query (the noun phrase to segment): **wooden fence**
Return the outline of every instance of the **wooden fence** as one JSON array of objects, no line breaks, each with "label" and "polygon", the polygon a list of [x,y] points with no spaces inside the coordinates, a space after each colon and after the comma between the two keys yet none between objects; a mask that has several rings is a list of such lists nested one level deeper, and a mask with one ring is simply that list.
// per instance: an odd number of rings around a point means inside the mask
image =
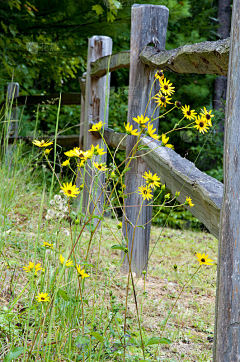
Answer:
[{"label": "wooden fence", "polygon": [[[132,5],[131,48],[129,52],[123,52],[112,55],[112,42],[109,37],[95,36],[89,39],[87,73],[80,79],[81,93],[81,120],[79,144],[85,151],[91,144],[105,147],[99,133],[88,131],[91,124],[101,121],[105,121],[104,137],[108,145],[116,148],[124,135],[107,128],[108,118],[108,105],[110,74],[108,73],[121,68],[130,68],[128,115],[128,122],[132,123],[132,117],[142,114],[148,101],[148,93],[156,69],[168,70],[179,73],[190,73],[228,75],[228,86],[225,137],[224,170],[224,185],[196,168],[191,162],[181,157],[172,150],[161,146],[161,142],[145,137],[140,141],[144,145],[148,145],[153,151],[131,162],[131,169],[126,175],[126,194],[135,191],[143,182],[142,174],[149,169],[160,176],[161,180],[172,193],[182,190],[178,200],[183,203],[190,194],[195,205],[189,211],[207,226],[209,231],[219,239],[219,251],[215,323],[214,362],[232,362],[239,361],[240,351],[240,276],[239,272],[240,262],[240,236],[239,232],[240,212],[239,202],[240,158],[239,136],[240,132],[240,106],[239,95],[240,73],[240,37],[239,33],[240,3],[234,0],[233,7],[231,38],[224,40],[188,45],[169,51],[164,51],[167,28],[168,10],[165,6]],[[139,275],[147,266],[150,230],[150,222],[145,229],[139,228],[134,241],[133,265]],[[141,203],[136,193],[127,197],[124,214],[128,221],[129,250],[131,248],[132,227],[136,222],[136,217]],[[128,136],[121,142],[120,149],[126,150],[126,156],[130,155],[135,141],[134,137]],[[151,205],[142,208],[138,224],[143,225],[151,220]],[[95,192],[95,201],[99,195],[100,183],[104,183],[104,174]],[[89,195],[85,189],[85,206]],[[153,105],[149,104],[149,115]],[[157,47],[148,46],[153,42]],[[86,178],[87,186],[91,179]],[[123,269],[129,268],[126,262]],[[126,231],[123,227],[124,236]]]}]

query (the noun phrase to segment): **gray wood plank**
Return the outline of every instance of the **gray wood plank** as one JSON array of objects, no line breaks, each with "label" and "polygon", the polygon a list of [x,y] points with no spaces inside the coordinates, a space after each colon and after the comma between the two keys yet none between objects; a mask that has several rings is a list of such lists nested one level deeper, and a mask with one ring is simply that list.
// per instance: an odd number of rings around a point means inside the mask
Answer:
[{"label": "gray wood plank", "polygon": [[228,82],[225,119],[224,156],[224,191],[222,203],[220,225],[218,264],[217,284],[215,318],[215,323],[214,362],[232,362],[239,361],[240,351],[240,254],[240,235],[239,231],[240,217],[240,200],[239,195],[240,173],[240,149],[239,145],[240,139],[240,99],[239,95],[240,75],[240,29],[239,25],[240,13],[240,1],[234,0],[232,12],[231,38],[230,55],[228,73]]}]

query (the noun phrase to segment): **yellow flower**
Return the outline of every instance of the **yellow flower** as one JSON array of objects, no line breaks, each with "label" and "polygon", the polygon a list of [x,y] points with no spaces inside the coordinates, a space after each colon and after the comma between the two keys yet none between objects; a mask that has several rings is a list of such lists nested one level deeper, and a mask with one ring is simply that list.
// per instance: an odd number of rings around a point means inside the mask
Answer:
[{"label": "yellow flower", "polygon": [[[91,146],[91,151],[89,152],[93,155],[102,155],[106,153],[107,152],[103,149],[105,148],[99,148],[99,145],[95,146],[95,148],[92,144]],[[88,152],[85,156],[85,158],[87,154],[88,156],[89,151],[85,151]]]},{"label": "yellow flower", "polygon": [[213,265],[213,260],[209,259],[208,258],[208,253],[206,256],[203,252],[203,254],[199,253],[196,253],[195,255],[197,259],[197,260],[199,263],[199,265],[205,264],[206,265]]},{"label": "yellow flower", "polygon": [[42,246],[44,247],[53,249],[53,244],[47,242],[43,242],[43,245]]},{"label": "yellow flower", "polygon": [[34,266],[34,263],[33,262],[29,262],[29,265],[23,267],[23,268],[27,273],[32,271],[35,270],[35,273],[33,274],[37,275],[37,272],[42,270],[42,271],[46,270],[42,268],[40,263],[39,263]]},{"label": "yellow flower", "polygon": [[197,131],[198,129],[200,133],[204,133],[205,131],[207,134],[209,126],[207,120],[206,120],[202,117],[198,115],[198,117],[196,121],[195,120],[196,125],[193,127],[197,128]]},{"label": "yellow flower", "polygon": [[51,152],[52,148],[50,149],[46,149],[44,153],[47,155]]},{"label": "yellow flower", "polygon": [[154,176],[149,170],[149,173],[146,172],[146,170],[143,176],[142,176],[146,181],[149,187],[153,188],[158,187],[160,187],[161,183],[160,185],[160,179],[155,172]]},{"label": "yellow flower", "polygon": [[[66,267],[70,267],[73,266],[73,261],[70,259],[69,258],[66,262]],[[65,259],[60,253],[60,260],[61,264],[64,264]]]},{"label": "yellow flower", "polygon": [[78,147],[73,148],[75,149],[65,152],[65,155],[68,157],[72,157],[85,158],[84,155],[85,152],[79,149],[81,148]]},{"label": "yellow flower", "polygon": [[75,197],[80,193],[79,188],[76,187],[76,185],[72,185],[72,182],[68,183],[63,183],[63,187],[61,187],[61,188],[66,196],[71,197]]},{"label": "yellow flower", "polygon": [[103,163],[98,164],[98,162],[95,162],[93,163],[96,168],[100,171],[106,171],[107,169],[106,165],[107,164]]},{"label": "yellow flower", "polygon": [[168,82],[165,77],[161,82],[160,80],[160,85],[161,91],[164,95],[171,96],[171,94],[175,92],[174,89],[176,88],[172,86],[172,82],[171,84],[169,79]]},{"label": "yellow flower", "polygon": [[192,199],[190,197],[186,197],[186,201],[190,207],[193,207],[195,205],[192,203]]},{"label": "yellow flower", "polygon": [[164,95],[160,92],[154,97],[152,98],[156,100],[155,101],[158,105],[158,106],[162,107],[166,107],[167,104],[173,104],[170,102],[171,98],[165,95]]},{"label": "yellow flower", "polygon": [[122,227],[122,222],[120,222],[117,226],[118,229],[121,229]]},{"label": "yellow flower", "polygon": [[183,113],[184,117],[190,120],[194,119],[196,118],[196,114],[198,114],[194,111],[196,110],[190,110],[190,106],[188,105],[186,105],[181,108],[181,109]]},{"label": "yellow flower", "polygon": [[129,122],[126,126],[125,124],[126,133],[129,135],[133,135],[138,136],[140,133],[139,134],[138,129],[133,130],[133,126],[132,124],[131,126]]},{"label": "yellow flower", "polygon": [[137,189],[139,189],[138,193],[141,194],[144,200],[146,199],[148,200],[153,198],[152,192],[151,188],[150,188],[147,186],[142,186]]},{"label": "yellow flower", "polygon": [[163,70],[160,70],[155,73],[155,78],[159,80],[160,81],[164,79],[164,75]]},{"label": "yellow flower", "polygon": [[44,140],[38,141],[39,140],[34,140],[32,143],[37,146],[41,148],[43,147],[47,147],[53,144],[53,142],[45,142]]},{"label": "yellow flower", "polygon": [[204,109],[201,109],[202,113],[200,113],[201,116],[206,119],[207,122],[210,127],[212,127],[212,125],[211,118],[215,116],[212,113],[211,115],[212,110],[208,111],[207,110],[204,106]]},{"label": "yellow flower", "polygon": [[134,118],[133,116],[133,120],[140,125],[141,128],[146,128],[145,122],[146,124],[149,120],[149,118],[148,117],[144,117],[142,114],[141,116],[137,116],[137,118]]},{"label": "yellow flower", "polygon": [[70,163],[70,159],[68,159],[62,163],[62,166],[68,166]]},{"label": "yellow flower", "polygon": [[158,139],[161,137],[156,134],[153,133],[157,130],[155,129],[157,128],[153,129],[153,124],[149,125],[151,124],[148,123],[147,135],[156,140],[160,140]]},{"label": "yellow flower", "polygon": [[168,136],[167,138],[165,134],[162,134],[162,143],[166,144],[168,142],[169,138]]},{"label": "yellow flower", "polygon": [[165,144],[165,148],[166,147],[173,149],[174,149],[174,146],[171,144]]},{"label": "yellow flower", "polygon": [[93,127],[90,129],[89,128],[89,132],[92,131],[100,131],[100,130],[103,126],[105,123],[103,125],[103,122],[101,121],[97,123],[91,126]]},{"label": "yellow flower", "polygon": [[86,274],[84,269],[81,270],[81,266],[80,265],[76,265],[77,270],[82,279],[86,278],[84,277],[89,277],[89,276],[87,273]]},{"label": "yellow flower", "polygon": [[50,296],[49,298],[48,293],[45,293],[41,292],[43,293],[38,293],[38,296],[34,297],[36,298],[38,302],[49,302],[50,300]]}]

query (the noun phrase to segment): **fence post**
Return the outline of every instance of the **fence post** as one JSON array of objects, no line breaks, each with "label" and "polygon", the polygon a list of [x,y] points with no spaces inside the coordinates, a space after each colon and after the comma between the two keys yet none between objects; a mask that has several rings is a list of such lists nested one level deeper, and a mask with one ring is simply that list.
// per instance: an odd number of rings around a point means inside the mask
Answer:
[{"label": "fence post", "polygon": [[[104,56],[112,54],[112,38],[105,36],[93,36],[88,41],[88,54],[86,79],[85,102],[85,120],[83,130],[83,151],[90,149],[91,145],[95,146],[99,145],[100,148],[104,148],[106,152],[107,150],[102,139],[97,139],[89,130],[89,122],[97,123],[101,121],[104,123],[106,128],[108,124],[108,111],[110,82],[110,74],[100,78],[90,76],[91,68],[91,63]],[[93,211],[94,202],[98,202],[95,214],[98,214],[102,209],[104,194],[100,197],[102,186],[105,181],[105,175],[103,171],[98,179],[95,178],[94,183],[92,181],[96,172],[87,167],[87,171],[85,174],[85,186],[83,190],[83,212],[85,213],[89,210],[90,214]],[[95,157],[95,162],[106,162],[107,154]],[[99,221],[94,218],[94,225]],[[93,202],[90,202],[92,196]]]},{"label": "fence post", "polygon": [[86,72],[84,72],[82,76],[82,77],[79,78],[80,87],[81,91],[81,108],[80,125],[79,144],[80,149],[83,150],[83,139],[84,131],[85,113],[85,102],[86,84]]},{"label": "fence post", "polygon": [[[150,90],[154,79],[154,70],[141,63],[139,59],[139,55],[144,46],[157,41],[153,38],[157,38],[158,49],[165,50],[165,45],[169,11],[165,6],[145,5],[140,5],[136,4],[132,6],[131,17],[131,34],[130,57],[129,93],[128,104],[128,122],[133,125],[136,130],[137,124],[131,119],[144,113],[148,102]],[[130,194],[125,200],[125,215],[126,217],[123,223],[123,233],[126,237],[126,226],[127,228],[129,254],[133,243],[132,268],[139,276],[147,267],[150,233],[151,223],[147,223],[151,220],[152,210],[151,206],[146,207],[148,202],[143,203],[142,211],[140,212],[140,206],[134,206],[142,204],[142,197],[136,193],[138,187],[144,184],[144,180],[142,176],[148,169],[147,164],[140,158],[131,161],[130,165],[131,169],[125,174],[126,193]],[[130,155],[132,149],[136,143],[136,136],[128,136],[126,151],[126,158]],[[156,104],[152,99],[145,114],[150,119]],[[123,272],[128,272],[128,259],[126,257],[123,263]],[[152,90],[152,95],[156,94],[159,89],[156,81]],[[133,234],[135,224],[145,225],[145,229],[140,227],[136,227],[134,239]],[[154,121],[154,128],[158,128],[158,121]],[[133,226],[126,222],[127,219]],[[138,219],[139,211],[140,215]],[[133,207],[128,206],[133,205]]]},{"label": "fence post", "polygon": [[231,32],[231,38],[228,71],[228,82],[225,121],[224,154],[224,191],[221,209],[218,261],[218,269],[216,298],[215,321],[214,349],[213,358],[214,362],[236,362],[240,360],[240,257],[240,199],[239,192],[240,170],[240,149],[239,145],[240,133],[240,97],[239,93],[240,75],[240,37],[239,32],[240,2],[236,0],[233,1]]}]

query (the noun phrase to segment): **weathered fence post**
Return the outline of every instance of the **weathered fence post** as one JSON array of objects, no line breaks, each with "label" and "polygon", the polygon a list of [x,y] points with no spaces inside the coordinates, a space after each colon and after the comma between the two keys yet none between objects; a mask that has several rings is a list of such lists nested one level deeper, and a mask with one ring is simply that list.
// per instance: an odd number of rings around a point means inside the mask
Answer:
[{"label": "weathered fence post", "polygon": [[83,141],[84,131],[85,113],[85,103],[86,85],[86,72],[84,72],[82,76],[82,77],[79,78],[80,87],[81,91],[81,110],[80,125],[79,142],[79,146],[82,151],[83,149]]},{"label": "weathered fence post", "polygon": [[[159,50],[165,49],[165,45],[169,11],[165,6],[143,5],[136,4],[132,6],[131,19],[130,71],[129,86],[128,111],[128,122],[133,125],[135,130],[138,124],[131,118],[143,115],[149,99],[149,94],[154,78],[154,70],[140,62],[139,55],[145,46],[151,43],[156,43]],[[142,196],[136,193],[138,187],[144,184],[144,180],[142,176],[144,172],[149,170],[146,164],[140,157],[135,160],[132,160],[130,164],[131,169],[125,174],[126,193],[130,194],[125,201],[126,206],[125,211],[126,218],[129,222],[123,222],[123,232],[126,237],[126,224],[127,228],[129,255],[133,244],[132,265],[132,270],[136,271],[139,276],[142,272],[147,266],[151,223],[152,207],[147,205],[147,201],[143,203],[142,210],[139,217],[140,206],[134,206],[142,204]],[[126,158],[130,155],[137,139],[135,136],[128,136],[126,151]],[[144,116],[150,119],[156,104],[152,99]],[[126,257],[123,264],[123,272],[128,272],[128,259]],[[152,90],[152,95],[156,94],[159,88],[156,81]],[[133,234],[135,224],[145,225],[145,229],[140,227],[136,227],[134,239]],[[154,121],[154,128],[158,128],[158,121]]]},{"label": "weathered fence post", "polygon": [[231,40],[228,73],[227,102],[226,104],[224,148],[224,193],[221,210],[218,267],[217,289],[216,298],[215,323],[214,362],[235,362],[240,361],[240,231],[240,135],[240,30],[240,1],[234,0],[233,4],[231,34]]},{"label": "weathered fence post", "polygon": [[[94,36],[88,40],[88,55],[86,79],[85,102],[85,120],[83,132],[84,135],[83,140],[83,151],[89,150],[92,144],[95,148],[98,145],[106,151],[106,147],[101,139],[96,138],[89,130],[89,122],[97,123],[101,121],[104,123],[106,128],[108,124],[108,108],[110,84],[110,74],[107,75],[101,78],[93,77],[91,75],[91,63],[97,60],[98,58],[112,54],[112,39],[106,36]],[[103,171],[98,180],[95,177],[94,184],[92,181],[97,170],[91,170],[88,166],[85,175],[85,182],[83,204],[83,209],[86,213],[89,204],[89,212],[91,213],[95,204],[93,203],[98,201],[96,210],[96,214],[98,214],[102,207],[104,196],[104,194],[100,197],[102,186],[105,181],[105,175]],[[95,162],[106,162],[107,154],[95,157]],[[96,224],[98,220],[94,218],[94,224]],[[91,198],[94,202],[90,202]]]}]

